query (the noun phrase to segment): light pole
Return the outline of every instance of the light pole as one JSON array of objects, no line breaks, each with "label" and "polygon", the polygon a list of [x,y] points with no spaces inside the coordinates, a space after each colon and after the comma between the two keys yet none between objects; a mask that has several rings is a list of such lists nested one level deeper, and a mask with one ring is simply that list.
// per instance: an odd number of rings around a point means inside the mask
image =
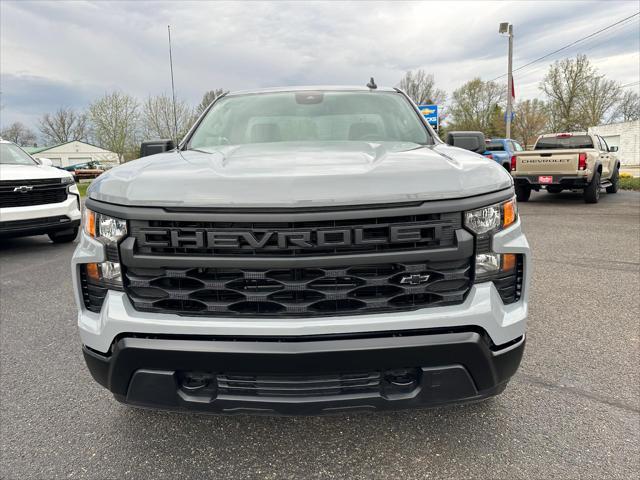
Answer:
[{"label": "light pole", "polygon": [[499,34],[508,34],[508,69],[507,96],[506,121],[506,138],[511,138],[511,123],[513,107],[512,103],[513,99],[513,88],[512,67],[513,45],[513,26],[507,22],[504,22],[499,24]]}]

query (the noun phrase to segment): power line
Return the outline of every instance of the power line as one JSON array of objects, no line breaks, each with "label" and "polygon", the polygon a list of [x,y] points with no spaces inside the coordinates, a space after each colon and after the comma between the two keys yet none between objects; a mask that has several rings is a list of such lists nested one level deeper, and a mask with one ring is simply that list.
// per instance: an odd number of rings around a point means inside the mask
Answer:
[{"label": "power line", "polygon": [[[557,53],[567,49],[576,44],[600,34],[601,33],[612,28],[637,16],[640,15],[640,11],[636,13],[618,21],[590,34],[575,41],[549,53],[542,56],[528,63],[517,68],[512,71],[514,73],[551,56]],[[503,74],[489,81],[494,81],[503,77],[507,74]]]},{"label": "power line", "polygon": [[637,81],[622,85],[621,86],[620,88],[625,88],[633,86],[640,84],[640,81]]}]

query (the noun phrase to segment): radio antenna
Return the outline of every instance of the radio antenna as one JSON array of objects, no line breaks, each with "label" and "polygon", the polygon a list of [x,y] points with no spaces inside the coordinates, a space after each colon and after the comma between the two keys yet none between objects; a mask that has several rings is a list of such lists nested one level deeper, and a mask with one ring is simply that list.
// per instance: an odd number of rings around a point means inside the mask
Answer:
[{"label": "radio antenna", "polygon": [[172,58],[171,37],[170,25],[167,26],[168,30],[169,53],[170,65],[171,78],[172,94],[173,107],[174,125],[174,129],[175,147],[178,151],[178,126],[177,117],[176,98],[175,93],[174,78]]}]

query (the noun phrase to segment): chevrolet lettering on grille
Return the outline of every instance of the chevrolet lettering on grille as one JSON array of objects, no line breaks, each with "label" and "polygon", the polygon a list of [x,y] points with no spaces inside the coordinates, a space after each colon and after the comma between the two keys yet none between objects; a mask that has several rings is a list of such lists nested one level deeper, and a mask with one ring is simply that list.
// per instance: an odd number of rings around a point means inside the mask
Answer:
[{"label": "chevrolet lettering on grille", "polygon": [[146,229],[141,232],[143,235],[139,242],[140,247],[166,247],[190,249],[225,248],[246,248],[261,249],[267,247],[282,249],[297,248],[311,249],[315,248],[338,247],[354,245],[369,245],[403,243],[413,243],[437,241],[441,238],[444,224],[429,224],[395,225],[382,228],[376,225],[362,227],[308,230],[288,230],[284,231],[268,230],[261,231],[252,230],[190,229],[186,228]]}]

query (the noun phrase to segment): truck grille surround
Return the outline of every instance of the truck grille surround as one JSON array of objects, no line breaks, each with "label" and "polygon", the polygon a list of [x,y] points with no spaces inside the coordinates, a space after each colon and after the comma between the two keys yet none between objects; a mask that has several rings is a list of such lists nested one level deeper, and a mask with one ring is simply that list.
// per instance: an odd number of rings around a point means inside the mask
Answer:
[{"label": "truck grille surround", "polygon": [[51,179],[19,180],[12,180],[0,181],[0,208],[20,207],[64,202],[68,197],[66,184],[62,185],[62,179],[57,178]]},{"label": "truck grille surround", "polygon": [[[200,222],[152,220],[129,220],[131,254],[123,256],[124,288],[133,306],[138,311],[198,316],[241,317],[304,317],[380,313],[463,303],[473,283],[473,241],[467,231],[465,238],[469,248],[458,245],[463,214],[455,212],[418,215],[384,216],[342,220],[325,220],[298,222]],[[215,265],[219,260],[230,260],[234,265]],[[127,265],[127,259],[137,257],[137,261]],[[205,258],[202,267],[193,261]],[[148,266],[143,258],[154,259]]]}]

